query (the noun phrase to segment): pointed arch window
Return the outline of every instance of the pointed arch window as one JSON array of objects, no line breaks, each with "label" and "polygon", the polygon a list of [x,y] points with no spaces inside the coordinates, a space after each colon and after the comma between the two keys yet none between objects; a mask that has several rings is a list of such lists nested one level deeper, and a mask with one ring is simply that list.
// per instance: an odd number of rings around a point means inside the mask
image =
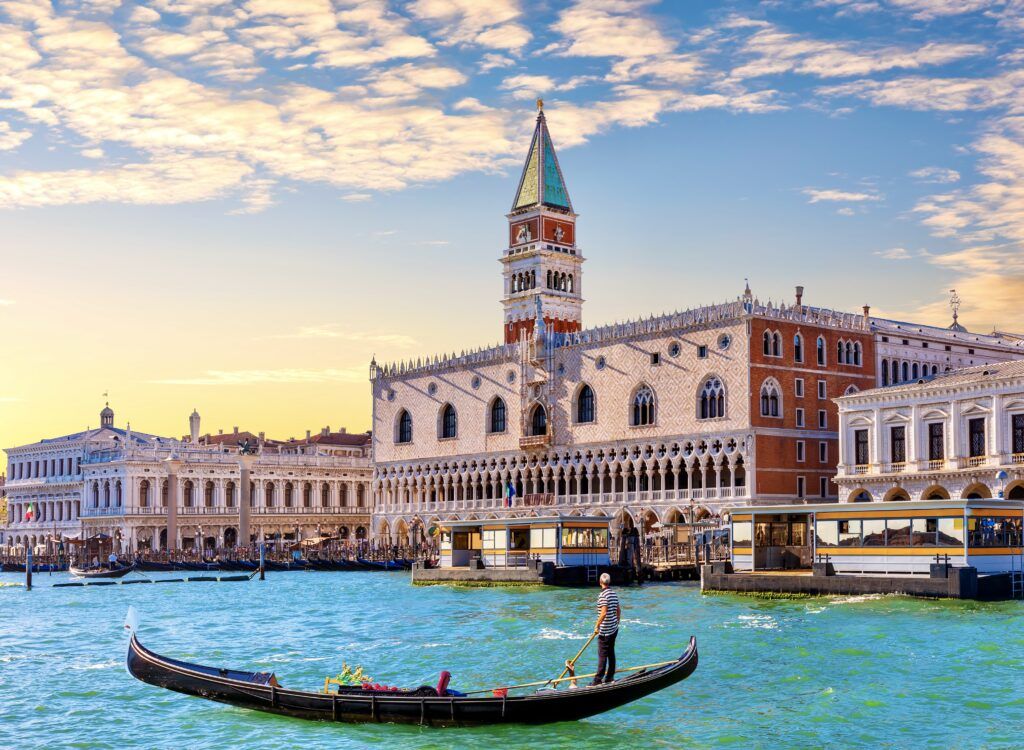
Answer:
[{"label": "pointed arch window", "polygon": [[801,334],[795,334],[793,343],[794,347],[794,361],[798,363],[803,363],[803,340]]},{"label": "pointed arch window", "polygon": [[594,422],[596,418],[595,401],[595,395],[593,389],[585,383],[579,392],[577,399],[576,420],[579,423],[590,423]]},{"label": "pointed arch window", "polygon": [[546,411],[542,404],[537,404],[534,408],[531,417],[530,427],[532,436],[542,436],[547,434],[547,426]]},{"label": "pointed arch window", "polygon": [[496,397],[493,401],[490,408],[489,428],[489,432],[494,433],[501,433],[506,431],[507,420],[506,419],[506,404],[502,398]]},{"label": "pointed arch window", "polygon": [[450,404],[446,404],[443,408],[441,413],[440,436],[443,440],[457,437],[457,414],[455,408]]},{"label": "pointed arch window", "polygon": [[860,342],[855,342],[853,348],[853,356],[854,354],[853,364],[857,366],[861,366],[862,362],[862,350]]},{"label": "pointed arch window", "polygon": [[822,366],[826,364],[826,346],[824,338],[820,336],[817,339],[816,347],[817,351],[817,364]]},{"label": "pointed arch window", "polygon": [[699,419],[713,419],[725,416],[725,390],[721,379],[716,376],[711,376],[705,380],[701,390],[699,401]]},{"label": "pointed arch window", "polygon": [[771,331],[765,330],[763,334],[763,354],[766,356],[771,356]]},{"label": "pointed arch window", "polygon": [[881,372],[882,386],[889,386],[889,363],[887,359],[882,359],[881,364]]},{"label": "pointed arch window", "polygon": [[633,398],[632,411],[632,424],[635,426],[642,426],[653,425],[655,422],[655,400],[654,393],[649,386],[643,385],[637,391]]},{"label": "pointed arch window", "polygon": [[411,415],[407,410],[403,409],[400,413],[397,426],[396,443],[408,443],[412,442],[413,436],[413,424]]},{"label": "pointed arch window", "polygon": [[761,415],[768,417],[781,417],[781,391],[777,382],[773,379],[769,377],[762,385],[760,391],[760,395]]}]

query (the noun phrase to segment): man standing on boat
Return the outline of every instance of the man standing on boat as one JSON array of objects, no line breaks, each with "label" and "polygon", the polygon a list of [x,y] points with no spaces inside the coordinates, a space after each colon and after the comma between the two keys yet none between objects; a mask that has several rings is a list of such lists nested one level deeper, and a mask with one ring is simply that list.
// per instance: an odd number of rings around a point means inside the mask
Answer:
[{"label": "man standing on boat", "polygon": [[594,631],[597,635],[598,645],[598,666],[592,685],[597,685],[613,682],[616,666],[615,645],[621,613],[621,609],[617,593],[610,588],[611,578],[607,572],[600,576],[599,581],[601,592],[598,598],[598,617]]}]

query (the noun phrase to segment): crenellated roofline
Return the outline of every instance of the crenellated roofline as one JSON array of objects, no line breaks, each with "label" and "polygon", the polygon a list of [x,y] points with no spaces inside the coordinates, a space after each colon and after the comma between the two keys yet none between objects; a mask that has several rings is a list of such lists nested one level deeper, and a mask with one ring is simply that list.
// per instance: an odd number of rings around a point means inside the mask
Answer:
[{"label": "crenellated roofline", "polygon": [[[712,325],[755,318],[769,319],[870,334],[870,322],[863,315],[810,306],[762,303],[758,300],[740,297],[732,301],[693,308],[634,320],[603,325],[573,333],[557,333],[549,335],[547,345],[556,348],[614,342],[635,337],[670,332],[682,332],[699,329]],[[518,362],[519,342],[483,348],[468,352],[439,355],[400,362],[388,363],[371,367],[371,379],[399,377],[451,370],[500,362]]]}]

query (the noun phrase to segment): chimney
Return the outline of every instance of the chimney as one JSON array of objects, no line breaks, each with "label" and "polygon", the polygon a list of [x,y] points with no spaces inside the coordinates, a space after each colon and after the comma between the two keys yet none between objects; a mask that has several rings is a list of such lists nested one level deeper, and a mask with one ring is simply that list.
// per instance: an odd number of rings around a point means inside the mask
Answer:
[{"label": "chimney", "polygon": [[306,432],[306,441],[309,441],[311,437],[311,431],[307,429]]},{"label": "chimney", "polygon": [[321,435],[325,437],[330,435],[330,428],[329,426],[325,426],[321,431]]},{"label": "chimney", "polygon": [[798,308],[802,308],[802,299],[804,291],[804,287],[801,285],[797,285],[795,288],[796,305]]},{"label": "chimney", "polygon": [[239,430],[238,426],[234,426],[233,428],[233,432],[236,436],[239,432]]},{"label": "chimney", "polygon": [[261,431],[258,435],[258,438],[261,443],[265,441],[265,432]]},{"label": "chimney", "polygon": [[339,430],[339,434],[347,434],[347,430],[345,427],[341,427]]},{"label": "chimney", "polygon": [[865,326],[870,326],[870,305],[863,305],[863,317]]}]

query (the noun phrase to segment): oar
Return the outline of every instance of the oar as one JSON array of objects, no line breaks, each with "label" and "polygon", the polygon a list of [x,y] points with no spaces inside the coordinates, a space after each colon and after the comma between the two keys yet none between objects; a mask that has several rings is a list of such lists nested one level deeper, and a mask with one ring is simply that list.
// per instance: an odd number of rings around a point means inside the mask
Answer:
[{"label": "oar", "polygon": [[558,677],[553,680],[549,680],[548,682],[560,682],[567,672],[574,671],[575,663],[589,646],[598,633],[595,631],[586,642],[576,655],[570,661],[566,662],[565,667]]},{"label": "oar", "polygon": [[[523,683],[515,685],[489,689],[472,691],[465,692],[465,696],[491,693],[495,690],[512,690],[530,687],[542,686],[538,689],[542,689],[550,684],[555,684],[567,681],[583,679],[596,676],[596,672],[591,674],[580,675],[552,680]],[[662,667],[677,663],[678,659],[661,662],[631,667],[617,669],[617,673],[631,672]]]}]

